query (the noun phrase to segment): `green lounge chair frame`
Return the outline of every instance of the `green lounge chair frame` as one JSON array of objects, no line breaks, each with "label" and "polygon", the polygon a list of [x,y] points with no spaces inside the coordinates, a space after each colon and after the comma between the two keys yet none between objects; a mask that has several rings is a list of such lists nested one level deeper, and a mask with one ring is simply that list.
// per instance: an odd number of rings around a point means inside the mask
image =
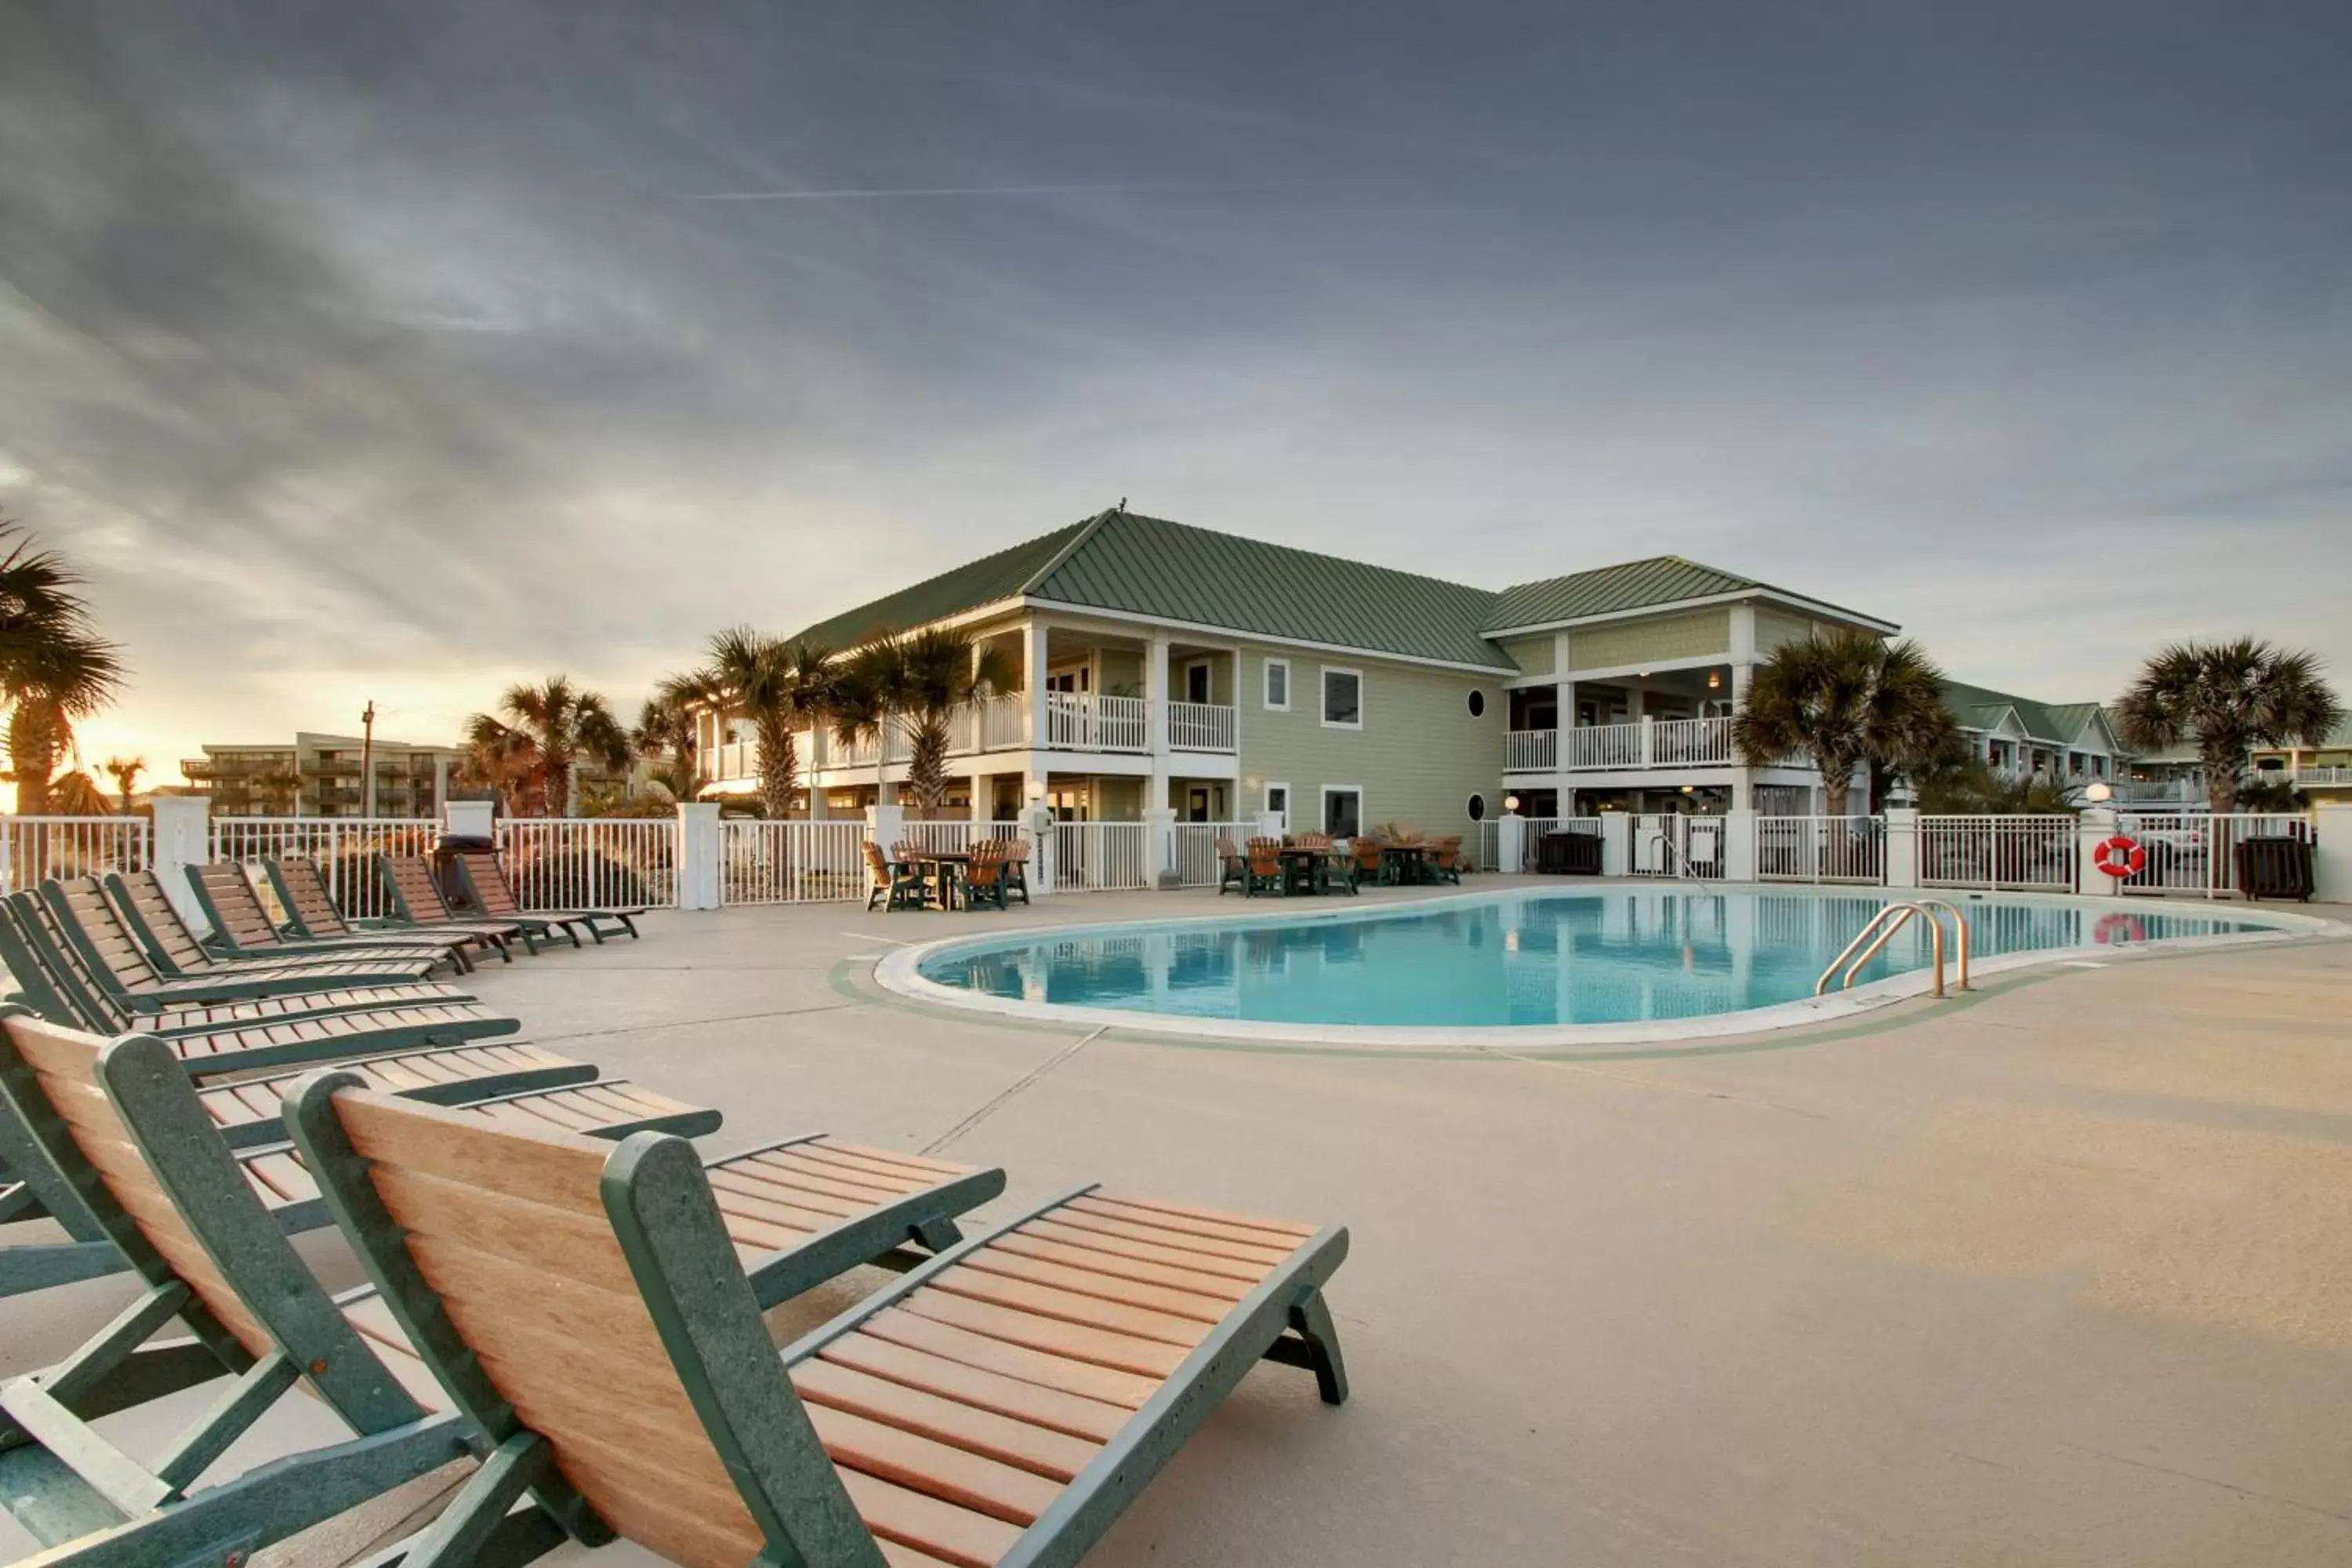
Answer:
[{"label": "green lounge chair frame", "polygon": [[[0,1387],[0,1498],[45,1543],[72,1542],[43,1568],[149,1568],[149,1564],[226,1564],[467,1454],[499,1456],[460,1413],[431,1413],[408,1394],[342,1311],[369,1289],[328,1297],[291,1249],[168,1057],[151,1037],[132,1036],[109,1044],[97,1056],[97,1083],[173,1212],[273,1348],[258,1360],[205,1306],[204,1295],[155,1247],[99,1175],[12,1038],[0,1038],[0,1091],[36,1135],[84,1222],[104,1230],[142,1276],[146,1295],[62,1364]],[[954,1217],[1003,1191],[1002,1171],[977,1171],[922,1189],[765,1258],[755,1272],[764,1306],[772,1306],[856,1265],[858,1246],[876,1246],[883,1261],[904,1262],[898,1247],[910,1236],[950,1247],[960,1239]],[[193,1495],[186,1486],[299,1377],[361,1435],[355,1440],[275,1462]],[[97,1416],[228,1373],[237,1381],[153,1468],[133,1462],[89,1426]],[[487,1522],[480,1563],[527,1562],[563,1539],[544,1519]],[[142,1350],[142,1343],[176,1315],[194,1331],[194,1341]],[[721,1171],[751,1156],[719,1161]]]},{"label": "green lounge chair frame", "polygon": [[1006,862],[1003,858],[987,859],[977,858],[966,863],[961,882],[962,908],[971,909],[992,907],[1000,910],[1007,910]]},{"label": "green lounge chair frame", "polygon": [[[381,852],[378,861],[386,892],[402,919],[424,926],[452,922],[458,919],[444,899],[427,861],[422,857],[398,857]],[[564,920],[503,916],[497,919],[518,929],[529,953],[537,954],[539,939],[556,935],[568,940],[575,949],[583,945],[573,925]]]},{"label": "green lounge chair frame", "polygon": [[316,861],[309,857],[266,857],[262,863],[294,930],[305,938],[324,939],[378,933],[463,936],[495,949],[504,962],[513,962],[509,945],[521,932],[513,923],[457,921],[413,922],[394,918],[351,921],[338,910]]},{"label": "green lounge chair frame", "polygon": [[453,861],[476,907],[497,919],[538,921],[580,926],[601,946],[609,933],[597,923],[601,921],[614,921],[632,940],[640,938],[635,918],[649,911],[646,906],[617,907],[611,909],[523,911],[519,892],[508,879],[496,852],[477,850],[457,852]]},{"label": "green lounge chair frame", "polygon": [[887,855],[870,839],[864,842],[868,857],[869,875],[878,871],[869,889],[866,910],[870,912],[879,900],[887,913],[904,909],[922,910],[928,906],[929,893],[923,879],[913,863]]},{"label": "green lounge chair frame", "polygon": [[[780,1352],[772,1345],[691,1146],[652,1133],[630,1138],[604,1160],[596,1194],[664,1349],[719,1463],[764,1542],[756,1563],[818,1568],[883,1568],[885,1556],[788,1373],[1027,1225],[1084,1208],[1096,1187],[1079,1186],[950,1249]],[[1030,1568],[1076,1563],[1260,1359],[1311,1369],[1325,1403],[1343,1404],[1349,1391],[1336,1329],[1321,1290],[1349,1250],[1345,1228],[1288,1229],[1286,1252],[1201,1336],[1022,1530],[961,1507],[955,1510],[1013,1539],[992,1561]],[[426,1281],[336,1105],[348,1082],[329,1071],[299,1089],[288,1117],[341,1222],[409,1337],[459,1406],[478,1423],[495,1456],[405,1553],[405,1568],[450,1568],[480,1562],[478,1544],[528,1496],[535,1512],[591,1546],[618,1533],[558,1466],[550,1438],[528,1426]],[[902,1475],[898,1491],[932,1509],[940,1504]],[[678,1484],[699,1489],[712,1468],[704,1465]]]},{"label": "green lounge chair frame", "polygon": [[1006,857],[1004,862],[1004,888],[1007,898],[1016,896],[1024,906],[1032,902],[1026,876],[1029,855],[1027,839],[1016,839],[1006,842]]},{"label": "green lounge chair frame", "polygon": [[1290,890],[1286,864],[1277,849],[1274,856],[1274,866],[1272,871],[1261,872],[1252,858],[1255,846],[1268,840],[1255,837],[1244,846],[1244,896],[1252,898],[1263,892],[1286,897]]},{"label": "green lounge chair frame", "polygon": [[59,934],[79,952],[99,986],[131,1005],[225,1000],[349,985],[410,984],[425,978],[439,962],[430,956],[364,963],[310,959],[263,962],[227,962],[208,953],[182,925],[188,945],[161,959],[154,956],[179,945],[114,904],[97,878],[46,881],[29,896],[38,898],[53,914]]},{"label": "green lounge chair frame", "polygon": [[[391,933],[347,938],[288,940],[278,930],[238,863],[215,862],[184,867],[189,886],[213,932],[208,943],[233,959],[316,958],[397,958],[430,955],[463,973],[471,973],[475,964],[465,950],[468,940],[457,934]],[[160,879],[151,870],[127,877],[111,873],[105,881],[117,901],[151,927],[158,920],[158,904],[167,908]]]}]

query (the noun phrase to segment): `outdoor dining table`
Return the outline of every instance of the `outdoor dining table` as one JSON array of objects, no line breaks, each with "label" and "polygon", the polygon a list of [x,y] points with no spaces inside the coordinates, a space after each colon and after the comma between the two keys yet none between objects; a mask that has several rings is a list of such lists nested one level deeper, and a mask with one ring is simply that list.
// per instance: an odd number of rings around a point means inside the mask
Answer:
[{"label": "outdoor dining table", "polygon": [[1308,846],[1283,846],[1277,853],[1287,863],[1285,880],[1287,887],[1303,883],[1311,890],[1319,891],[1318,873],[1335,857],[1336,851],[1326,847]]},{"label": "outdoor dining table", "polygon": [[958,904],[957,893],[964,869],[972,858],[969,851],[944,850],[935,851],[926,850],[916,856],[915,860],[926,879],[933,884],[933,898],[940,910],[954,909]]},{"label": "outdoor dining table", "polygon": [[1416,844],[1389,844],[1381,847],[1382,856],[1391,860],[1393,868],[1393,880],[1399,883],[1416,883],[1425,880],[1430,846]]}]

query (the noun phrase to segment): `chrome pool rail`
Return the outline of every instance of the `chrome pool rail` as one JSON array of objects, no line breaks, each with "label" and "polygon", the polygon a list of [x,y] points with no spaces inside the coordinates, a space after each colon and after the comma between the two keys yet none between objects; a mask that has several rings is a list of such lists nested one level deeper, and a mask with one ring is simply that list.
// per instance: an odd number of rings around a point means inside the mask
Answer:
[{"label": "chrome pool rail", "polygon": [[1958,906],[1942,899],[1922,899],[1891,903],[1880,910],[1822,973],[1812,992],[1815,996],[1825,994],[1843,966],[1842,989],[1852,989],[1859,972],[1885,947],[1895,932],[1915,917],[1924,917],[1929,921],[1934,974],[1932,996],[1945,997],[1946,933],[1943,917],[1948,911],[1955,927],[1959,991],[1969,990],[1969,931],[1965,915]]}]

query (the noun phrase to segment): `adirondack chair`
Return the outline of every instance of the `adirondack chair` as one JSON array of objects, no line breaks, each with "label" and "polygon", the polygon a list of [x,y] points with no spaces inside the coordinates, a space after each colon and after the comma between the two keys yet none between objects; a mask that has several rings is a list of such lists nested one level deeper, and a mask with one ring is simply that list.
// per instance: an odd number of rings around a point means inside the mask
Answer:
[{"label": "adirondack chair", "polygon": [[866,906],[869,911],[880,901],[887,912],[908,908],[921,909],[927,897],[920,876],[907,862],[886,859],[878,845],[869,839],[861,843],[873,881]]},{"label": "adirondack chair", "polygon": [[1006,909],[1005,871],[1003,846],[995,841],[983,841],[973,845],[965,866],[964,887],[965,908],[976,908],[990,904],[1001,910]]},{"label": "adirondack chair", "polygon": [[1458,836],[1447,836],[1433,840],[1430,859],[1432,879],[1460,885],[1462,879],[1461,851],[1462,838]]},{"label": "adirondack chair", "polygon": [[[331,1071],[302,1087],[289,1120],[393,1316],[457,1406],[478,1421],[493,1456],[405,1554],[405,1568],[445,1568],[485,1560],[479,1542],[515,1517],[546,1519],[584,1544],[623,1537],[688,1568],[752,1562],[819,1567],[1075,1563],[1261,1358],[1311,1370],[1328,1404],[1348,1395],[1336,1330],[1321,1290],[1348,1252],[1347,1234],[1076,1188],[959,1246],[778,1352],[733,1256],[717,1188],[680,1139],[639,1135],[614,1149],[461,1128],[443,1112],[377,1095]],[[480,1260],[460,1270],[438,1263],[458,1237]]]},{"label": "adirondack chair", "polygon": [[1218,894],[1232,890],[1248,895],[1248,866],[1242,850],[1231,838],[1221,836],[1215,839],[1214,848],[1220,862],[1220,877]]},{"label": "adirondack chair", "polygon": [[51,912],[65,941],[89,963],[99,984],[131,1005],[228,999],[343,986],[409,984],[425,979],[439,963],[433,954],[364,960],[307,958],[267,961],[228,960],[212,954],[177,921],[163,930],[132,924],[95,877],[51,882],[13,897],[38,900]]},{"label": "adirondack chair", "polygon": [[1026,879],[1026,872],[1033,847],[1028,839],[1016,837],[1007,844],[1004,866],[1006,892],[1009,897],[1016,896],[1026,906],[1032,901]]},{"label": "adirondack chair", "polygon": [[458,935],[485,947],[494,948],[504,961],[511,963],[510,943],[522,933],[509,922],[464,921],[347,920],[336,904],[317,861],[307,857],[266,858],[263,865],[295,930],[310,939],[365,934]]},{"label": "adirondack chair", "polygon": [[[59,1365],[0,1386],[0,1404],[16,1427],[0,1457],[0,1499],[45,1545],[44,1568],[145,1568],[148,1564],[242,1562],[254,1552],[468,1455],[504,1468],[490,1440],[444,1394],[385,1301],[367,1289],[330,1298],[292,1250],[249,1173],[251,1160],[225,1147],[170,1056],[143,1036],[106,1042],[0,1010],[0,1100],[37,1147],[61,1206],[116,1243],[143,1279],[146,1294]],[[873,1256],[908,1266],[898,1248],[911,1236],[952,1246],[955,1217],[1002,1191],[1003,1174],[855,1149],[823,1138],[796,1140],[714,1163],[707,1189],[729,1193],[719,1227],[732,1256],[747,1260],[756,1310],[784,1300]],[[192,1492],[192,1480],[297,1380],[358,1435]],[[236,1380],[164,1457],[144,1462],[121,1452],[89,1425],[99,1416],[228,1373]],[[562,1542],[562,1531],[527,1515],[512,1524],[485,1521],[478,1561],[519,1563]],[[568,1215],[512,1191],[545,1247],[563,1248]],[[142,1343],[176,1314],[195,1338],[156,1347]],[[443,1130],[485,1126],[478,1117],[436,1108]],[[551,1141],[545,1134],[499,1133],[529,1147]],[[561,1146],[605,1147],[564,1134]]]},{"label": "adirondack chair", "polygon": [[1349,882],[1350,891],[1354,892],[1366,881],[1378,887],[1391,880],[1381,842],[1367,836],[1359,835],[1350,840]]},{"label": "adirondack chair", "polygon": [[1261,837],[1248,839],[1244,896],[1255,896],[1262,891],[1286,895],[1287,890],[1279,839]]},{"label": "adirondack chair", "polygon": [[[361,958],[429,955],[465,973],[475,968],[467,950],[472,939],[458,933],[388,932],[360,936],[289,939],[282,933],[252,884],[245,865],[223,861],[184,868],[191,891],[213,931],[207,944],[234,958],[328,957]],[[138,921],[151,927],[179,918],[155,871],[144,869],[128,874],[110,874],[105,879],[108,891]]]},{"label": "adirondack chair", "polygon": [[532,911],[526,915],[520,897],[495,853],[483,850],[460,852],[455,858],[458,875],[471,894],[476,906],[494,919],[560,921],[581,926],[601,945],[608,933],[599,922],[611,921],[634,939],[640,936],[634,918],[647,912],[648,906]]},{"label": "adirondack chair", "polygon": [[[403,919],[421,926],[430,926],[457,922],[459,919],[446,901],[427,861],[422,857],[379,854],[378,860],[387,895]],[[519,916],[494,916],[495,923],[516,929],[530,953],[537,953],[539,940],[551,934],[567,939],[576,949],[582,945],[574,922],[564,920]]]}]

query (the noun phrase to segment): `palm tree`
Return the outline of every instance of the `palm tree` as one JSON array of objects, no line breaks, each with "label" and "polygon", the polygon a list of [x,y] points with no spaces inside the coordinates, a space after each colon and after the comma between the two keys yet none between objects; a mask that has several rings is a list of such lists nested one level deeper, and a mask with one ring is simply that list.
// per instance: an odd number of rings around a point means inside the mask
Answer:
[{"label": "palm tree", "polygon": [[797,731],[804,726],[814,727],[832,709],[836,680],[828,651],[802,640],[790,642],[760,634],[749,626],[737,626],[712,636],[708,646],[708,664],[696,679],[724,695],[724,707],[750,718],[753,721],[762,812],[776,821],[788,817],[798,784]]},{"label": "palm tree", "polygon": [[0,518],[0,543],[8,547],[0,560],[0,698],[12,708],[6,734],[11,776],[16,784],[19,815],[39,815],[48,810],[51,782],[59,756],[71,747],[72,721],[99,710],[116,692],[125,673],[118,646],[95,635],[86,601],[74,590],[82,580],[54,552],[36,549],[16,526]]},{"label": "palm tree", "polygon": [[698,794],[704,780],[698,763],[698,713],[682,694],[673,693],[667,680],[655,696],[642,702],[638,721],[630,732],[630,742],[639,755],[661,762],[652,773],[668,791],[674,800],[687,800]]},{"label": "palm tree", "polygon": [[961,629],[929,627],[899,640],[899,707],[908,719],[911,742],[908,781],[919,808],[927,818],[937,815],[948,786],[947,762],[954,710],[1012,685],[1016,672],[1011,660],[998,645],[979,644]]},{"label": "palm tree", "polygon": [[108,816],[113,809],[112,804],[86,770],[77,768],[58,776],[50,784],[51,803],[58,815],[80,816]]},{"label": "palm tree", "polygon": [[476,783],[495,784],[507,794],[510,811],[517,815],[570,812],[575,768],[583,759],[614,770],[625,769],[632,754],[628,737],[600,694],[575,688],[567,676],[554,675],[537,686],[516,684],[500,696],[498,716],[479,712],[467,721],[467,773]]},{"label": "palm tree", "polygon": [[2150,658],[2115,710],[2125,743],[2143,752],[2159,752],[2185,742],[2195,743],[2207,775],[2210,812],[2225,816],[2236,808],[2241,771],[2251,748],[2323,744],[2346,713],[2335,693],[2319,676],[2320,663],[2311,653],[2281,650],[2260,639],[2247,637],[2217,644],[2180,643],[2166,647]]},{"label": "palm tree", "polygon": [[1803,752],[1815,763],[1823,781],[1827,816],[1846,816],[1853,773],[1860,764],[1899,771],[1928,762],[1948,744],[1958,727],[1944,700],[1942,673],[1917,645],[1908,639],[1890,642],[1859,630],[1843,629],[1783,645],[1754,669],[1747,703],[1732,723],[1732,740],[1746,766],[1769,767],[1793,752]]},{"label": "palm tree", "polygon": [[103,765],[104,771],[111,776],[119,791],[121,811],[126,814],[131,813],[137,777],[146,770],[147,765],[143,758],[110,757]]}]

